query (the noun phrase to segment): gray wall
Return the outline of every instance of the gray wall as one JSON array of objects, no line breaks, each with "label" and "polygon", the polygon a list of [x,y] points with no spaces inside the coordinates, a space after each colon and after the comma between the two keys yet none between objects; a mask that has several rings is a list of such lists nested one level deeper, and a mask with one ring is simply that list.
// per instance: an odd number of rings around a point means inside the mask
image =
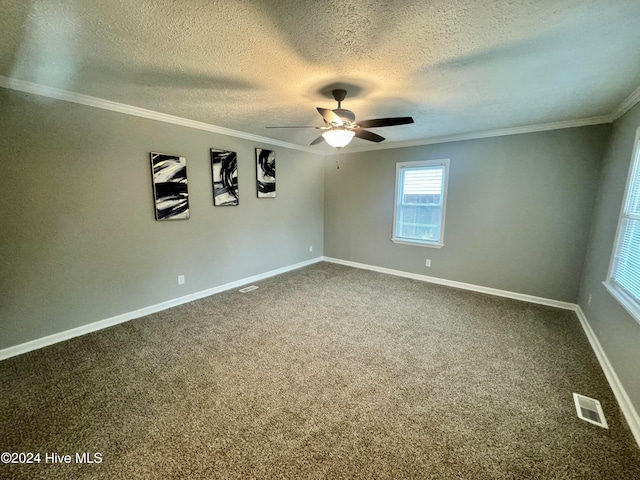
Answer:
[{"label": "gray wall", "polygon": [[[615,235],[631,159],[636,131],[640,124],[640,103],[614,123],[611,140],[605,157],[593,219],[591,232],[580,293],[579,303],[615,371],[634,405],[636,411],[640,412],[640,326],[608,292],[602,284],[606,277],[613,248]],[[592,297],[591,305],[587,304],[590,293]]]},{"label": "gray wall", "polygon": [[[602,159],[610,129],[609,125],[595,126],[397,149],[341,155],[337,170],[334,157],[325,160],[325,256],[569,302],[576,302]],[[450,164],[444,247],[440,249],[391,243],[396,162],[449,158]],[[433,260],[430,268],[425,267],[425,258]]]},{"label": "gray wall", "polygon": [[[277,147],[278,195],[276,199],[255,198],[254,147],[270,147],[243,140],[12,91],[0,88],[0,143],[3,152],[0,254],[0,349],[323,255],[327,256],[571,302],[579,298],[580,304],[638,411],[640,407],[640,327],[600,284],[606,276],[636,128],[640,125],[640,105],[615,122],[610,144],[608,125],[373,152],[340,154],[338,170],[333,156],[326,158]],[[451,159],[444,249],[435,249],[391,243],[395,162],[441,158]],[[191,214],[188,221],[160,222],[154,220],[148,152],[175,153],[187,157]],[[241,202],[238,207],[212,207],[209,147],[238,151]],[[178,287],[176,275],[185,274],[187,283]],[[432,268],[424,268],[425,257],[432,260]]]},{"label": "gray wall", "polygon": [[[277,199],[256,199],[254,148],[267,145],[41,97],[0,89],[0,142],[3,154],[0,182],[2,194],[0,256],[0,349],[309,259],[323,254],[323,162],[320,156],[276,147]],[[149,151],[186,156],[191,214],[190,220],[157,222],[154,217]],[[209,152],[210,147],[237,151],[239,160],[240,205],[236,207],[213,207]],[[186,285],[177,286],[178,274],[186,275]],[[309,253],[308,245],[314,245],[314,253]]]}]

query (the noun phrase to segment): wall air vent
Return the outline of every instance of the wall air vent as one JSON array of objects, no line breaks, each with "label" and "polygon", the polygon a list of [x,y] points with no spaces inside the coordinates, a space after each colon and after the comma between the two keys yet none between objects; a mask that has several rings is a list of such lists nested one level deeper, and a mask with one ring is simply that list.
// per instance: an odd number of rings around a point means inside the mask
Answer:
[{"label": "wall air vent", "polygon": [[603,413],[602,407],[599,401],[576,393],[573,393],[574,400],[578,417],[586,421],[604,428],[609,428]]},{"label": "wall air vent", "polygon": [[242,293],[247,293],[254,290],[258,289],[260,287],[253,285],[242,288],[242,289],[238,290]]}]

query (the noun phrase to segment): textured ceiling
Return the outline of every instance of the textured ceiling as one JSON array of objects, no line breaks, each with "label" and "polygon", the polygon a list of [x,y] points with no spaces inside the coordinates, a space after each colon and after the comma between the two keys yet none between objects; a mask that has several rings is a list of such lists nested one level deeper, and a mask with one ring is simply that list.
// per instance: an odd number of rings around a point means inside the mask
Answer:
[{"label": "textured ceiling", "polygon": [[[426,0],[412,1],[356,0],[229,0],[221,1],[189,0],[0,0],[0,75],[23,80],[306,146],[318,135],[314,130],[266,130],[266,125],[321,125],[315,106],[336,108],[328,92],[332,85],[347,85],[348,95],[342,107],[355,111],[358,119],[413,115],[416,124],[376,129],[389,143],[602,116],[609,114],[640,86],[640,0]],[[369,143],[355,138],[351,145],[357,147]]]}]

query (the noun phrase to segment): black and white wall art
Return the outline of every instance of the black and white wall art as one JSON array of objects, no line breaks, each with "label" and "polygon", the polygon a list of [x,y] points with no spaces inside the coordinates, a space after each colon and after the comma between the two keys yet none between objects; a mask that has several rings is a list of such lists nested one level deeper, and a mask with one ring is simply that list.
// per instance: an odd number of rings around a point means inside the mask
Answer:
[{"label": "black and white wall art", "polygon": [[213,184],[213,190],[214,206],[235,206],[239,204],[237,157],[236,152],[228,151],[224,150],[210,149]]},{"label": "black and white wall art", "polygon": [[186,158],[177,156],[151,152],[150,154],[152,170],[156,220],[164,220],[189,219],[189,210],[187,184]]},{"label": "black and white wall art", "polygon": [[256,162],[257,184],[257,195],[259,198],[266,197],[276,197],[276,184],[275,161],[275,153],[276,152],[264,149],[256,148]]}]

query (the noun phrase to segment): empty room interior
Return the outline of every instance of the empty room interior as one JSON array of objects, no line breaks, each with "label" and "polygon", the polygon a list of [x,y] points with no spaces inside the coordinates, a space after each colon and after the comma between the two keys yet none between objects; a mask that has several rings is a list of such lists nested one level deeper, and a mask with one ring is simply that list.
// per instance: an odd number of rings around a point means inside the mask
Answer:
[{"label": "empty room interior", "polygon": [[637,0],[481,1],[284,0],[168,1],[3,0],[0,5],[0,138],[3,153],[0,258],[0,478],[63,478],[520,479],[640,479],[640,168],[640,4]]}]

